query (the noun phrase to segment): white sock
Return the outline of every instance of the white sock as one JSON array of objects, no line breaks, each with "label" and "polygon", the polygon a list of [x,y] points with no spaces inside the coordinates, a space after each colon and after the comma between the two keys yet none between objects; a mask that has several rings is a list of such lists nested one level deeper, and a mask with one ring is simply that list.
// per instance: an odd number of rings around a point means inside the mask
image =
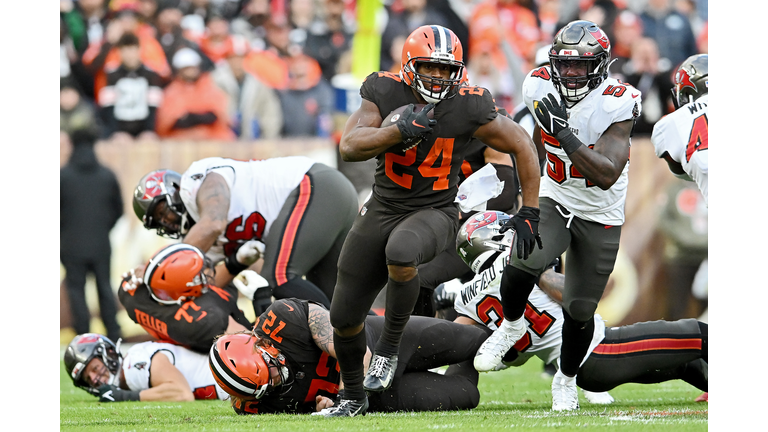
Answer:
[{"label": "white sock", "polygon": [[521,317],[515,320],[509,320],[505,318],[504,319],[500,328],[501,329],[507,332],[519,331],[520,329],[525,327],[524,317]]}]

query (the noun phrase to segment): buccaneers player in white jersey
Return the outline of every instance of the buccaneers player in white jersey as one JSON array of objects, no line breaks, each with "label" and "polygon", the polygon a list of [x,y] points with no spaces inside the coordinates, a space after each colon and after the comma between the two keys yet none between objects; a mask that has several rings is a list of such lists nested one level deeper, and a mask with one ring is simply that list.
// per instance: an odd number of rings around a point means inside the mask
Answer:
[{"label": "buccaneers player in white jersey", "polygon": [[699,54],[690,57],[683,62],[674,75],[673,100],[676,107],[676,111],[662,118],[655,124],[651,138],[657,157],[665,159],[671,172],[680,179],[696,182],[708,205],[708,54]]},{"label": "buccaneers player in white jersey", "polygon": [[[342,245],[351,226],[358,208],[357,194],[351,182],[339,171],[304,156],[243,161],[216,157],[196,161],[181,175],[170,170],[153,171],[144,176],[135,188],[133,201],[135,213],[147,229],[155,229],[159,235],[181,239],[184,243],[196,246],[216,263],[223,262],[227,268],[218,270],[215,284],[223,288],[240,272],[262,258],[261,274],[268,283],[269,298],[294,297],[317,301],[329,307],[336,280],[336,265]],[[257,298],[253,300],[256,315],[260,314],[265,306]]]},{"label": "buccaneers player in white jersey", "polygon": [[[637,89],[608,76],[610,60],[610,42],[600,27],[590,21],[573,21],[562,28],[555,37],[549,55],[551,65],[533,69],[524,81],[522,90],[525,103],[537,119],[533,141],[545,147],[547,163],[540,187],[541,222],[539,228],[544,247],[525,256],[518,250],[510,255],[510,264],[504,269],[501,287],[501,300],[505,318],[497,331],[484,343],[475,359],[475,367],[480,371],[492,370],[507,351],[526,334],[524,315],[526,302],[539,276],[556,257],[566,252],[561,365],[552,382],[553,411],[578,409],[576,377],[580,362],[589,348],[594,328],[593,316],[615,263],[623,222],[627,187],[630,139],[635,121],[641,110],[641,94]],[[512,229],[509,223],[500,232]]]},{"label": "buccaneers player in white jersey", "polygon": [[[708,389],[708,325],[693,319],[645,322],[624,326],[607,328],[600,316],[595,314],[586,352],[579,360],[577,383],[585,392],[587,399],[594,403],[610,403],[613,399],[605,392],[624,383],[657,383],[675,379],[682,379],[705,393]],[[513,233],[509,231],[502,235],[498,232],[510,215],[496,211],[488,211],[474,216],[464,223],[457,236],[457,249],[463,260],[477,275],[457,293],[454,306],[458,315],[455,321],[464,324],[483,325],[495,331],[504,319],[500,289],[503,273],[510,255]],[[520,366],[533,356],[537,356],[546,364],[560,365],[563,340],[561,332],[565,320],[562,306],[564,282],[564,276],[548,268],[540,277],[525,305],[525,333],[503,357],[496,370],[511,366]]]}]

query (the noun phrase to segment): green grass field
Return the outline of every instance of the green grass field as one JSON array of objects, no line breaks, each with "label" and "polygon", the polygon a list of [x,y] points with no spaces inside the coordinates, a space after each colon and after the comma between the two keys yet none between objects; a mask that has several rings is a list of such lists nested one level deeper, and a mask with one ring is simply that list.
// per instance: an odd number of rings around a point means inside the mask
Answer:
[{"label": "green grass field", "polygon": [[700,391],[681,381],[650,385],[628,384],[610,391],[617,401],[607,406],[589,404],[580,394],[581,409],[575,413],[555,413],[551,411],[550,379],[541,376],[542,364],[533,358],[524,367],[480,375],[481,402],[477,409],[470,411],[426,413],[369,414],[361,418],[328,419],[305,415],[279,415],[237,416],[227,403],[222,401],[201,401],[189,403],[102,403],[73,385],[61,365],[60,382],[60,430],[65,431],[183,431],[187,432],[218,431],[249,431],[259,430],[301,432],[320,431],[427,431],[444,430],[489,432],[503,429],[522,430],[548,430],[567,431],[602,430],[614,432],[633,431],[708,431],[708,404],[694,402]]}]

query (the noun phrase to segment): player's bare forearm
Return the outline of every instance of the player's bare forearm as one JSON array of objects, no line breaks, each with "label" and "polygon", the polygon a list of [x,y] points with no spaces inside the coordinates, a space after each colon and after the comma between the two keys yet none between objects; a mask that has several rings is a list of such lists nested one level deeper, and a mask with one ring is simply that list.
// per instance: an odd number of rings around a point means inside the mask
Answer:
[{"label": "player's bare forearm", "polygon": [[548,269],[540,275],[539,280],[537,284],[540,289],[544,292],[553,300],[559,304],[562,304],[563,298],[563,293],[565,277],[562,274],[555,272],[552,268]]},{"label": "player's bare forearm", "polygon": [[319,348],[333,357],[336,358],[335,348],[333,341],[333,328],[331,325],[329,317],[329,311],[326,309],[317,305],[309,303],[309,309],[308,324],[314,341]]},{"label": "player's bare forearm", "polygon": [[389,147],[402,141],[399,129],[394,125],[380,129],[382,118],[377,107],[373,102],[363,99],[360,108],[348,118],[338,149],[343,160],[350,162],[367,160],[378,155]]},{"label": "player's bare forearm", "polygon": [[604,190],[609,189],[619,178],[629,158],[629,139],[632,126],[632,120],[612,124],[597,141],[592,149],[588,148],[586,143],[573,153],[569,157],[574,166],[584,177]]},{"label": "player's bare forearm", "polygon": [[152,401],[167,401],[171,402],[188,401],[194,401],[194,396],[190,389],[171,383],[163,383],[158,386],[147,389],[140,392],[139,397],[141,402]]},{"label": "player's bare forearm", "polygon": [[363,161],[373,158],[393,145],[401,142],[401,136],[398,127],[394,125],[386,128],[364,127],[358,127],[345,134],[340,141],[339,150],[343,160],[348,162]]},{"label": "player's bare forearm", "polygon": [[195,246],[205,252],[212,247],[216,240],[225,231],[230,201],[230,192],[227,184],[223,177],[215,173],[209,173],[201,185],[196,198],[197,203],[200,214],[200,218],[184,238],[184,242]]}]

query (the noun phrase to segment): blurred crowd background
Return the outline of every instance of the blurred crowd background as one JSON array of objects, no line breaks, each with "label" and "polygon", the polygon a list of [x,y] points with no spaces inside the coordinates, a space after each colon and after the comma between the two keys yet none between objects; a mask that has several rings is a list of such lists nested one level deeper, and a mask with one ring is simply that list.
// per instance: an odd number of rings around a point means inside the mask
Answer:
[{"label": "blurred crowd background", "polygon": [[[183,172],[191,161],[208,156],[252,158],[309,153],[347,173],[363,197],[372,180],[372,163],[343,164],[335,151],[346,117],[359,106],[358,90],[363,77],[376,70],[399,71],[402,44],[411,31],[424,24],[440,24],[453,30],[462,42],[470,83],[490,89],[498,105],[515,114],[522,101],[520,90],[524,76],[536,63],[536,51],[550,43],[557,30],[570,20],[585,19],[599,24],[612,42],[611,74],[643,91],[643,107],[633,140],[631,169],[641,174],[631,175],[627,228],[637,221],[640,230],[624,237],[613,289],[607,289],[606,308],[615,308],[612,324],[644,318],[675,319],[702,314],[706,309],[706,284],[707,230],[707,210],[694,184],[686,184],[672,177],[663,161],[656,159],[648,139],[656,121],[673,109],[669,93],[672,72],[690,55],[708,52],[708,0],[385,0],[376,6],[374,28],[380,43],[379,53],[366,53],[379,63],[375,70],[359,70],[352,54],[359,27],[359,0],[60,0],[60,111],[61,167],[70,166],[78,147],[94,154],[104,167],[115,171],[124,204],[122,218],[110,225],[112,246],[112,290],[116,289],[120,273],[144,260],[147,252],[129,253],[135,242],[147,244],[141,251],[153,251],[159,239],[141,229],[132,213],[130,192],[142,174],[161,167]],[[69,327],[66,291],[62,287],[62,328]],[[118,317],[124,327],[132,324]]]},{"label": "blurred crowd background", "polygon": [[[101,139],[128,143],[138,139],[202,139],[226,141],[284,137],[339,137],[331,117],[340,101],[335,101],[334,84],[352,71],[351,51],[357,27],[355,0],[61,0],[60,20],[61,137],[65,141],[76,128],[93,128]],[[600,25],[612,41],[612,75],[639,88],[644,94],[644,109],[637,133],[649,134],[654,123],[669,110],[670,72],[688,56],[707,51],[708,33],[707,0],[386,0],[375,21],[381,35],[379,69],[399,72],[402,43],[411,31],[424,24],[438,24],[453,29],[465,48],[465,59],[472,84],[489,88],[499,104],[510,112],[522,101],[519,94],[522,78],[533,66],[537,49],[550,43],[557,29],[573,19],[588,19]]]}]

